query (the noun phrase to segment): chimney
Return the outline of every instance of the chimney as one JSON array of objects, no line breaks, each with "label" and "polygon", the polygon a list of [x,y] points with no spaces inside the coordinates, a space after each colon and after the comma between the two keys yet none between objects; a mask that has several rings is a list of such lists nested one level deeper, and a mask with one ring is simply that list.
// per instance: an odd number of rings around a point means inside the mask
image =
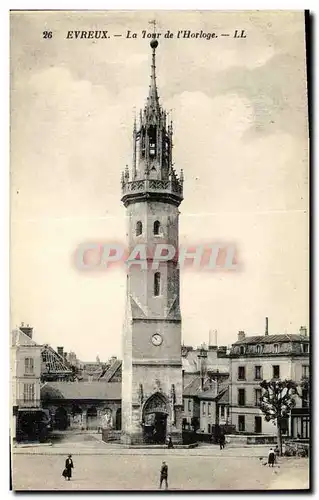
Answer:
[{"label": "chimney", "polygon": [[206,373],[206,366],[207,352],[202,346],[199,351],[198,357],[199,361],[200,381],[200,388],[202,392],[204,388],[204,384]]},{"label": "chimney", "polygon": [[58,355],[62,357],[63,359],[64,355],[63,354],[64,348],[63,346],[59,346],[58,348],[57,346],[57,351]]},{"label": "chimney", "polygon": [[243,341],[245,338],[245,332],[243,331],[238,331],[238,341]]},{"label": "chimney", "polygon": [[214,330],[209,330],[209,347],[212,346],[217,346],[217,331],[216,329]]},{"label": "chimney", "polygon": [[268,336],[269,332],[268,331],[268,317],[266,317],[265,328],[265,336]]},{"label": "chimney", "polygon": [[218,348],[218,355],[222,355],[222,356],[227,354],[227,346],[221,346],[219,347]]},{"label": "chimney", "polygon": [[21,326],[18,328],[31,339],[32,339],[33,331],[33,327],[31,327],[30,328],[29,323],[26,327],[23,322],[21,322]]},{"label": "chimney", "polygon": [[307,332],[307,328],[305,326],[301,326],[299,330],[299,334],[302,336],[308,337],[306,336],[308,336]]}]

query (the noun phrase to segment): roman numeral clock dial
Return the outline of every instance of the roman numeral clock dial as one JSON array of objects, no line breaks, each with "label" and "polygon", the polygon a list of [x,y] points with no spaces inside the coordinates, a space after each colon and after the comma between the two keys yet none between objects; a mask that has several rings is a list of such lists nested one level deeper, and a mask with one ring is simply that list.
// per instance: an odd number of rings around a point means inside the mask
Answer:
[{"label": "roman numeral clock dial", "polygon": [[162,336],[159,334],[157,333],[152,336],[152,342],[154,346],[160,346],[162,344],[163,340]]}]

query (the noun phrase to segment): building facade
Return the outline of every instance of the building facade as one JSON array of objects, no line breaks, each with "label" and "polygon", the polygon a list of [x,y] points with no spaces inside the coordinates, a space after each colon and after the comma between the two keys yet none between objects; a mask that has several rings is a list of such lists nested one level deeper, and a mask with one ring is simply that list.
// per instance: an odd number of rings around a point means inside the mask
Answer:
[{"label": "building facade", "polygon": [[179,271],[176,259],[163,262],[154,268],[156,248],[158,244],[170,244],[177,250],[179,246],[179,206],[183,198],[183,179],[177,175],[172,165],[172,141],[173,133],[172,122],[168,123],[167,114],[159,102],[156,80],[156,70],[155,59],[158,42],[154,40],[151,43],[152,54],[151,79],[146,105],[140,115],[139,124],[134,123],[133,138],[133,163],[131,171],[127,168],[122,176],[122,201],[125,206],[128,224],[127,233],[129,254],[136,248],[146,249],[147,254],[140,254],[140,264],[128,265],[127,276],[127,291],[126,316],[123,337],[122,392],[122,437],[124,443],[153,442],[164,443],[169,433],[174,442],[182,442],[182,383],[180,294]]},{"label": "building facade", "polygon": [[121,431],[121,384],[117,382],[96,381],[66,382],[59,382],[49,382],[42,386],[41,391],[41,396],[42,406],[49,411],[53,429],[61,431],[103,431],[104,429]]},{"label": "building facade", "polygon": [[[238,332],[238,341],[233,344],[230,354],[230,386],[231,422],[238,432],[265,434],[276,434],[276,429],[273,423],[265,420],[259,406],[262,391],[260,384],[263,380],[284,379],[294,380],[299,386],[299,395],[302,390],[303,380],[309,378],[309,339],[306,330],[303,326],[299,335],[286,334],[280,335],[269,335],[267,329],[265,335],[259,336],[246,337],[243,331]],[[293,434],[303,434],[309,436],[309,413],[308,416],[308,429],[304,424],[301,432],[301,426],[296,419],[293,427],[287,422],[284,430],[288,435],[293,429]],[[306,396],[302,397],[296,396],[296,409],[304,407]],[[307,411],[300,412],[304,418]],[[296,418],[299,413],[295,411]]]},{"label": "building facade", "polygon": [[41,346],[36,343],[32,338],[33,328],[23,324],[18,328],[14,329],[11,334],[10,362],[11,394],[11,406],[12,410],[11,429],[11,435],[13,440],[21,441],[24,440],[38,440],[46,433],[49,426],[49,420],[41,409],[40,398],[41,354]]}]

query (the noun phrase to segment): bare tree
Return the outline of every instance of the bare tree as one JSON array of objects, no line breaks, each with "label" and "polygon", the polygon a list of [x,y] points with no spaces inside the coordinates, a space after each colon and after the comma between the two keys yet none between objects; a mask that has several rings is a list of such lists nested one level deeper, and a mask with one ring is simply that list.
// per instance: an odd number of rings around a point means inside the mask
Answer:
[{"label": "bare tree", "polygon": [[291,380],[273,380],[269,381],[263,380],[260,385],[263,390],[260,400],[260,408],[264,414],[266,421],[273,421],[277,428],[277,442],[279,450],[279,454],[282,455],[282,432],[283,422],[286,420],[295,404],[295,396],[297,392],[297,384]]}]

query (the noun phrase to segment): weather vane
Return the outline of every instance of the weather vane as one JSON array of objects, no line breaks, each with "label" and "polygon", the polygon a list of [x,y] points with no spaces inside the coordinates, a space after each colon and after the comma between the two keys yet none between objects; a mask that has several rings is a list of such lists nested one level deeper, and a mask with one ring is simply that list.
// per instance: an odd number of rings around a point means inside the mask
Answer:
[{"label": "weather vane", "polygon": [[152,24],[153,26],[153,30],[155,35],[156,27],[156,20],[154,19],[150,21],[149,20],[149,24]]}]

